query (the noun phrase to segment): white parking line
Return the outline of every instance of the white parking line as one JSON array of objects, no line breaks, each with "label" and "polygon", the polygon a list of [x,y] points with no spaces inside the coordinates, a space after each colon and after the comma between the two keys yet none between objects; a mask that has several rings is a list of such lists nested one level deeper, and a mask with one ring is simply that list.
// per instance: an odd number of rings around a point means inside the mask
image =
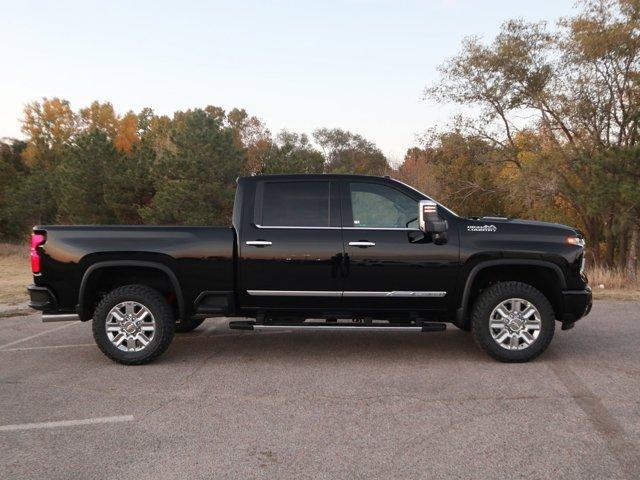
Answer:
[{"label": "white parking line", "polygon": [[0,350],[7,347],[11,346],[33,339],[53,332],[76,324],[81,322],[79,321],[75,321],[70,323],[36,334],[8,343],[0,346]]},{"label": "white parking line", "polygon": [[7,352],[29,351],[31,350],[54,349],[68,348],[83,347],[92,347],[96,345],[95,343],[86,343],[82,344],[77,344],[55,345],[51,345],[31,347],[22,347],[12,348],[0,349],[0,353]]},{"label": "white parking line", "polygon": [[[59,345],[51,345],[28,347],[5,348],[14,345],[62,328],[69,326],[71,324],[56,328],[28,337],[0,346],[0,353],[7,352],[14,352],[38,350],[84,347],[90,347],[95,346],[95,343],[67,344]],[[234,337],[256,335],[264,335],[290,333],[292,330],[278,330],[280,331],[254,332],[248,331],[244,333],[230,333],[191,335],[184,335],[176,336],[175,340],[179,341],[197,339],[205,339],[225,337]]]},{"label": "white parking line", "polygon": [[0,426],[0,432],[29,430],[38,429],[43,429],[74,426],[111,423],[115,423],[133,421],[134,417],[131,415],[127,415],[123,416],[101,417],[94,418],[75,420],[58,421],[20,424],[8,425]]}]

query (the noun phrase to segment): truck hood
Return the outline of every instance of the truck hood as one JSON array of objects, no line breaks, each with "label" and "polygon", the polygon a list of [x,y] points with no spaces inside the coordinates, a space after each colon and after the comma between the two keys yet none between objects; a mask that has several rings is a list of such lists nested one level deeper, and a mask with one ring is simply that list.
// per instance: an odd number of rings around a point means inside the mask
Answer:
[{"label": "truck hood", "polygon": [[574,234],[581,235],[581,231],[576,228],[562,224],[557,223],[523,219],[514,219],[503,217],[495,217],[487,216],[476,219],[476,221],[485,222],[489,224],[502,225],[508,224],[513,225],[518,225],[526,227],[545,227],[565,232],[569,234]]},{"label": "truck hood", "polygon": [[489,216],[485,217],[466,219],[464,229],[467,234],[477,233],[487,237],[502,238],[506,237],[512,239],[522,239],[526,238],[529,241],[554,241],[561,240],[563,243],[568,236],[582,236],[581,232],[576,228],[561,224],[556,223],[519,219],[510,219],[502,217],[494,217]]}]

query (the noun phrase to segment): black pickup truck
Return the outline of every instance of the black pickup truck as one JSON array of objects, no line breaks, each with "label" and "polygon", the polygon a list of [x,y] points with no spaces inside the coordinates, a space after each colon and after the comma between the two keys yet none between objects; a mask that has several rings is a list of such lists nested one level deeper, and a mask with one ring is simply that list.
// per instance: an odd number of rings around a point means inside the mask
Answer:
[{"label": "black pickup truck", "polygon": [[590,311],[593,299],[584,271],[584,238],[577,229],[557,224],[493,217],[463,218],[413,188],[391,178],[349,175],[280,175],[239,178],[231,227],[149,226],[35,226],[32,233],[31,254],[34,283],[28,287],[31,307],[43,311],[43,321],[93,319],[93,335],[100,349],[111,359],[126,364],[143,364],[165,352],[175,333],[193,330],[207,317],[243,317],[229,322],[230,328],[249,330],[276,329],[423,331],[444,331],[446,321],[472,333],[479,346],[496,359],[509,362],[529,361],[545,350],[553,336],[557,320],[565,330]]}]

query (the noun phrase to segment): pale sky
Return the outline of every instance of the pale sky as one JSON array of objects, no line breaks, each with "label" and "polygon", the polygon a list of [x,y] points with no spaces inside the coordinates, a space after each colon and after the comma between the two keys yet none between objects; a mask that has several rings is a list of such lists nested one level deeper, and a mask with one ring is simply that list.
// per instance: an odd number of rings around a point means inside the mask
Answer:
[{"label": "pale sky", "polygon": [[368,0],[334,1],[104,1],[58,1],[0,0],[0,42],[2,57],[0,78],[0,137],[21,137],[20,120],[25,103],[45,97],[61,97],[69,100],[75,109],[89,105],[93,100],[110,101],[120,113],[149,106],[159,114],[171,114],[174,110],[215,105],[227,108],[240,107],[263,120],[274,134],[282,129],[310,133],[318,127],[338,127],[357,132],[376,143],[393,162],[402,159],[407,148],[416,144],[416,135],[449,119],[457,108],[445,107],[421,100],[424,87],[438,79],[437,66],[458,51],[463,38],[472,34],[491,40],[504,20],[520,17],[529,20],[554,20],[574,12],[574,0],[447,0],[415,1]]}]

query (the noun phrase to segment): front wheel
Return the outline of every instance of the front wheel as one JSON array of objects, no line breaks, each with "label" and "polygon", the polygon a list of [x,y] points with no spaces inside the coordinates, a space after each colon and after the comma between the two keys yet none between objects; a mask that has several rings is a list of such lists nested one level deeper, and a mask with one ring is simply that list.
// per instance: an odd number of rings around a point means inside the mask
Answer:
[{"label": "front wheel", "polygon": [[476,343],[492,357],[502,362],[526,362],[538,356],[547,348],[553,337],[555,326],[555,315],[547,298],[538,290],[527,284],[513,281],[495,284],[483,291],[474,305],[472,313],[472,330]]},{"label": "front wheel", "polygon": [[102,298],[95,310],[92,328],[94,338],[98,346],[105,355],[115,361],[127,365],[148,363],[163,353],[168,347],[174,336],[175,320],[172,310],[158,291],[143,285],[126,285],[113,290]]}]

